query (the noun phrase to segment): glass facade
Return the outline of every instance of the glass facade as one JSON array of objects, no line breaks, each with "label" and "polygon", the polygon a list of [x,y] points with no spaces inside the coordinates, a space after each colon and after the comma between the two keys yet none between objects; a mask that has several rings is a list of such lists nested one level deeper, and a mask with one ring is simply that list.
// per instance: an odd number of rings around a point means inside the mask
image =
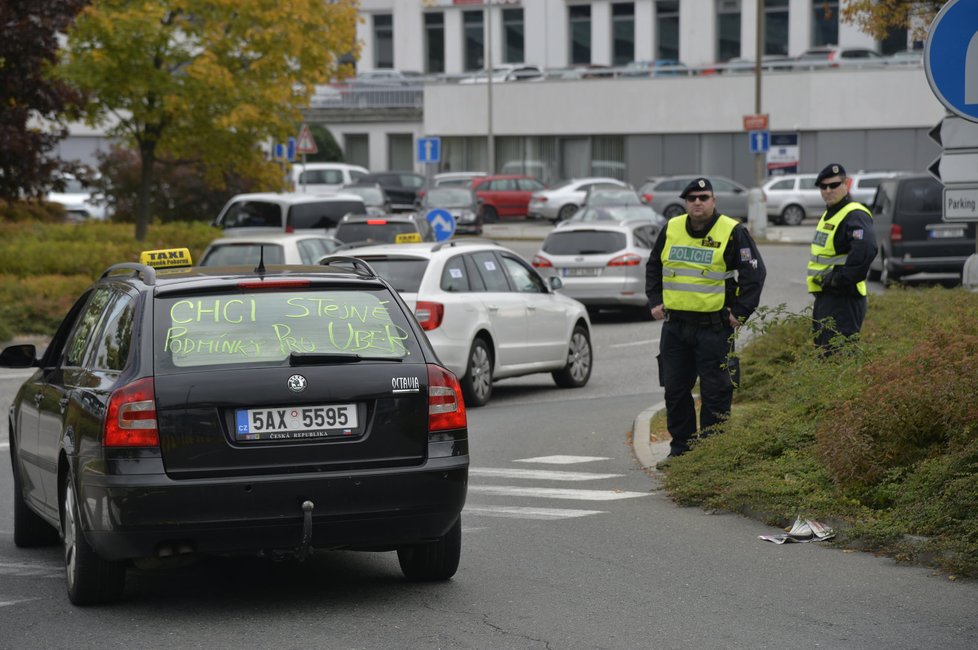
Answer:
[{"label": "glass facade", "polygon": [[524,46],[524,22],[523,9],[506,9],[502,10],[503,33],[504,37],[503,62],[508,63],[521,63],[525,61]]},{"label": "glass facade", "polygon": [[612,48],[612,66],[622,66],[634,60],[635,38],[635,8],[633,2],[612,3],[612,35],[613,39]]},{"label": "glass facade", "polygon": [[374,49],[374,67],[390,69],[394,67],[393,47],[393,23],[391,14],[374,14],[373,19]]},{"label": "glass facade", "polygon": [[679,1],[663,1],[655,2],[656,12],[656,59],[679,60]]},{"label": "glass facade", "polygon": [[591,5],[572,5],[568,7],[569,23],[569,59],[571,64],[587,64],[591,62]]},{"label": "glass facade", "polygon": [[485,68],[484,51],[485,44],[484,33],[484,15],[482,10],[463,12],[463,34],[464,70],[469,71],[481,70]]},{"label": "glass facade", "polygon": [[813,29],[812,46],[833,45],[838,45],[839,17],[839,1],[815,0],[813,4]]},{"label": "glass facade", "polygon": [[445,37],[444,13],[424,13],[425,37],[425,71],[429,73],[441,73],[445,71]]},{"label": "glass facade", "polygon": [[764,54],[771,55],[788,55],[789,20],[789,13],[788,0],[764,0],[765,15]]}]

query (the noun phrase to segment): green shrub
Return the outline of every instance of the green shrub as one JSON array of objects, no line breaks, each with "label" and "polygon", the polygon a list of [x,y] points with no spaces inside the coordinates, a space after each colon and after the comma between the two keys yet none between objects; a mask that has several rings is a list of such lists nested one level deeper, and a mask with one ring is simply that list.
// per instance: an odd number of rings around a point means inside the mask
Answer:
[{"label": "green shrub", "polygon": [[27,222],[36,222],[59,223],[66,221],[67,213],[63,205],[41,201],[17,201],[9,203],[0,200],[0,222],[22,223]]}]

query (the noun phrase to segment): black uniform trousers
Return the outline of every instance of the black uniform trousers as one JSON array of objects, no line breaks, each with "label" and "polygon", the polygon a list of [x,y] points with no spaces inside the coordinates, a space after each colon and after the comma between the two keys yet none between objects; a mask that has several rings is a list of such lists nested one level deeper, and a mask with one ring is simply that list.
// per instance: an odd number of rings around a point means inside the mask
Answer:
[{"label": "black uniform trousers", "polygon": [[692,392],[698,376],[700,382],[700,394],[702,402],[700,417],[700,431],[704,433],[730,413],[732,401],[733,383],[727,367],[733,329],[728,323],[705,325],[676,318],[664,321],[661,333],[659,363],[660,383],[664,386],[668,429],[672,437],[669,456],[678,456],[689,449],[689,441],[697,432],[696,410]]},{"label": "black uniform trousers", "polygon": [[867,297],[858,295],[850,295],[823,291],[814,293],[815,297],[813,311],[813,329],[816,345],[824,350],[829,350],[831,339],[839,335],[849,338],[860,332],[862,324],[867,312]]}]

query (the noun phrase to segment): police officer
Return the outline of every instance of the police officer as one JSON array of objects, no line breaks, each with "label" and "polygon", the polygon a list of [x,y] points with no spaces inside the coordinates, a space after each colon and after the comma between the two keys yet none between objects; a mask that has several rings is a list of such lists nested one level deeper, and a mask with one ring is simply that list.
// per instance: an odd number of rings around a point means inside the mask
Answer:
[{"label": "police officer", "polygon": [[758,305],[767,272],[755,244],[745,227],[737,220],[717,212],[715,195],[709,179],[697,178],[688,184],[680,195],[686,202],[687,213],[672,218],[659,234],[646,267],[646,291],[654,320],[664,320],[660,337],[659,370],[660,385],[664,386],[668,429],[672,437],[669,457],[679,456],[689,450],[689,442],[697,430],[695,403],[691,391],[699,377],[702,403],[698,429],[704,433],[730,413],[733,384],[727,358],[733,347],[733,333],[754,311]]},{"label": "police officer", "polygon": [[859,333],[867,310],[867,297],[866,278],[872,261],[878,253],[871,212],[849,196],[846,172],[841,164],[834,163],[825,167],[815,179],[826,207],[815,230],[807,272],[807,290],[814,295],[813,328],[815,343],[825,353],[831,353],[830,340],[839,335],[850,339]]}]

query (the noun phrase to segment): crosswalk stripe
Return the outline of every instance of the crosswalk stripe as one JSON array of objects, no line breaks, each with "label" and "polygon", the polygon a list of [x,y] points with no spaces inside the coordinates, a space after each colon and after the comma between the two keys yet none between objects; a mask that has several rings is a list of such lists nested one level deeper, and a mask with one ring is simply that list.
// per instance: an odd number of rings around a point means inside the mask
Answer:
[{"label": "crosswalk stripe", "polygon": [[2,596],[0,596],[0,607],[10,606],[22,603],[25,603],[41,599],[37,597],[7,600]]},{"label": "crosswalk stripe", "polygon": [[602,460],[609,460],[609,457],[580,456],[561,455],[546,456],[522,459],[517,459],[513,462],[532,463],[559,464],[570,464],[590,462]]},{"label": "crosswalk stripe", "polygon": [[551,488],[512,487],[492,485],[470,485],[467,491],[485,494],[549,498],[594,501],[607,501],[648,496],[647,493],[618,490],[594,490]]},{"label": "crosswalk stripe", "polygon": [[604,513],[605,511],[596,510],[539,508],[510,506],[490,506],[466,505],[463,512],[479,515],[493,517],[503,517],[521,519],[554,520],[581,517]]},{"label": "crosswalk stripe", "polygon": [[624,476],[624,474],[575,472],[510,468],[479,468],[469,467],[469,476],[499,477],[521,479],[568,481],[578,481],[599,480]]},{"label": "crosswalk stripe", "polygon": [[55,565],[45,565],[18,563],[0,562],[0,575],[21,576],[62,577],[63,573],[63,566]]}]

